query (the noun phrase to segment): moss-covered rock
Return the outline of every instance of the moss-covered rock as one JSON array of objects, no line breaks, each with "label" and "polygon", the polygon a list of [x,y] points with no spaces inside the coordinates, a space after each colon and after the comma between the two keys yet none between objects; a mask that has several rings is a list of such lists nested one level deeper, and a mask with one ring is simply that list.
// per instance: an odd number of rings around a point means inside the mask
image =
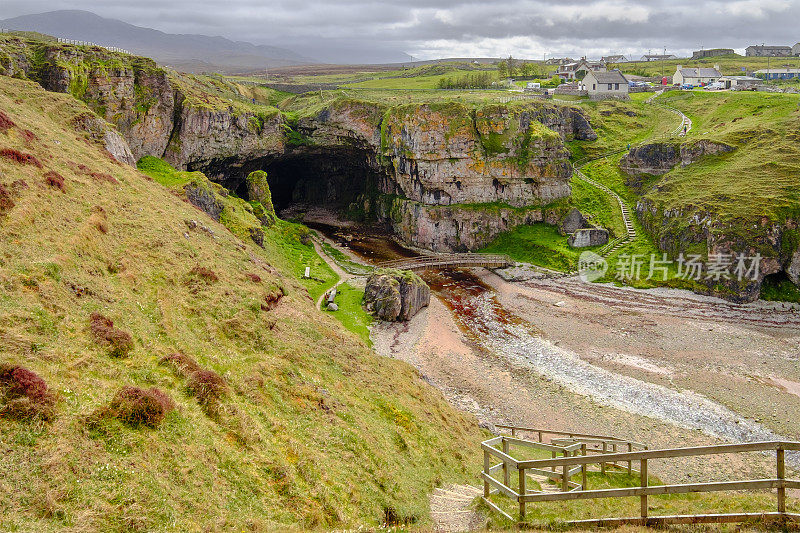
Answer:
[{"label": "moss-covered rock", "polygon": [[366,307],[381,319],[389,321],[407,321],[430,303],[430,288],[418,275],[409,270],[385,269],[378,269],[368,278],[365,290],[364,300]]},{"label": "moss-covered rock", "polygon": [[267,173],[263,171],[259,170],[250,173],[246,179],[248,194],[253,209],[253,213],[265,226],[269,226],[273,224],[275,220],[275,213],[271,193],[267,179]]}]

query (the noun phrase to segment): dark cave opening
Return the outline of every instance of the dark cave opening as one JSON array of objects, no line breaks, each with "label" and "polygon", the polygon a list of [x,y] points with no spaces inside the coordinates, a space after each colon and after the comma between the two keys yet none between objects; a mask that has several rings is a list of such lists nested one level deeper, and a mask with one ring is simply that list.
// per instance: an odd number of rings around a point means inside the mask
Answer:
[{"label": "dark cave opening", "polygon": [[800,303],[800,288],[791,281],[785,271],[781,271],[776,273],[765,276],[761,285],[761,299],[773,301],[780,301]]},{"label": "dark cave opening", "polygon": [[[259,162],[257,167],[249,168],[248,171],[259,169],[266,171],[272,195],[273,205],[278,213],[298,204],[315,206],[338,211],[344,210],[362,194],[371,194],[385,189],[389,181],[386,173],[376,160],[373,152],[353,147],[301,147],[279,156],[265,159]],[[241,185],[234,191],[246,198],[246,187],[243,181]]]}]

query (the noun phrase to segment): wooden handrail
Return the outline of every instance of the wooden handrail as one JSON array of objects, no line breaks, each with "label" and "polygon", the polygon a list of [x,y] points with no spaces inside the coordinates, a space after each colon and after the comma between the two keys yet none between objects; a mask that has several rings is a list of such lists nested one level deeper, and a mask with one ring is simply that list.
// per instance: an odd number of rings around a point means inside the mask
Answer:
[{"label": "wooden handrail", "polygon": [[[508,496],[519,504],[519,520],[524,520],[527,503],[613,498],[638,497],[641,501],[639,518],[606,518],[576,521],[575,524],[590,525],[635,523],[646,524],[729,522],[753,516],[774,516],[784,521],[800,517],[786,512],[786,489],[800,489],[800,480],[786,479],[785,451],[800,451],[800,441],[770,441],[621,452],[607,452],[606,445],[627,445],[631,450],[633,443],[614,438],[583,434],[587,440],[603,443],[604,451],[589,450],[586,442],[581,442],[576,433],[558,432],[535,428],[522,428],[500,425],[499,428],[535,432],[541,434],[563,434],[577,441],[564,447],[514,437],[500,436],[484,442],[484,471],[480,474],[484,481],[484,499],[493,509],[500,510],[488,497],[495,490]],[[648,460],[766,451],[776,451],[776,474],[774,478],[661,485],[650,486],[648,479]],[[657,495],[773,489],[777,492],[777,513],[704,514],[653,518],[648,516],[648,497]],[[639,462],[640,486],[608,489],[586,490],[586,465],[599,463],[604,473],[606,463],[627,462],[629,475],[633,472],[630,465],[635,461]],[[526,476],[530,472],[548,477],[560,485],[561,492],[532,492],[526,489]],[[551,451],[553,459],[517,460],[510,451],[511,444]],[[509,486],[509,470],[512,466],[519,472],[519,488],[517,492]],[[492,467],[490,458],[493,454],[504,462]],[[578,484],[569,479],[581,472],[583,482]],[[503,483],[491,474],[503,470]],[[588,456],[589,451],[600,452],[599,456]],[[503,445],[502,452],[493,446]],[[556,458],[557,450],[564,456]]]},{"label": "wooden handrail", "polygon": [[[679,448],[649,450],[604,454],[602,458],[603,462],[611,462],[633,460],[637,461],[642,460],[685,457],[763,451],[774,451],[779,449],[788,450],[800,450],[800,442],[780,441],[763,441],[759,442]],[[519,461],[517,466],[522,468],[573,465],[598,463],[598,458],[585,456]]]}]

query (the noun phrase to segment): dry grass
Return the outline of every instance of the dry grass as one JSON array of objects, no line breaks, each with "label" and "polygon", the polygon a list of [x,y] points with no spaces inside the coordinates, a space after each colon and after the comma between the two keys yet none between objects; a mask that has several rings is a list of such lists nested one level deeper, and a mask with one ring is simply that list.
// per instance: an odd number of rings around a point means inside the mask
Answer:
[{"label": "dry grass", "polygon": [[[117,166],[104,155],[102,144],[78,139],[69,121],[87,109],[69,96],[47,92],[28,82],[0,77],[0,108],[21,128],[33,130],[40,139],[29,151],[67,179],[66,193],[46,187],[14,188],[11,181],[41,182],[41,169],[0,158],[0,180],[16,203],[0,220],[0,361],[28,368],[40,375],[59,396],[58,417],[43,429],[27,422],[0,419],[0,488],[0,530],[55,531],[164,530],[270,530],[291,528],[378,527],[391,506],[401,518],[425,524],[431,487],[450,482],[471,482],[480,465],[479,432],[475,419],[455,411],[408,364],[379,357],[329,315],[319,313],[300,278],[306,264],[319,273],[321,260],[298,241],[294,227],[281,222],[265,230],[264,249],[242,239],[132,168]],[[155,428],[134,428],[111,416],[90,427],[80,421],[104,407],[122,386],[162,390],[177,404]],[[197,399],[186,393],[189,379],[157,363],[157,354],[184,353],[224,378],[228,388],[217,417],[210,417]],[[96,310],[136,337],[136,347],[124,359],[108,357],[87,330],[89,315]],[[220,278],[195,292],[185,283],[188,270],[200,264]],[[102,206],[112,224],[104,236],[90,221],[94,206]],[[266,295],[282,293],[280,304],[268,313],[260,310]],[[115,176],[115,186],[97,180],[78,166]],[[185,220],[199,220],[214,232],[187,231]],[[3,145],[25,151],[23,138],[11,134]],[[247,271],[262,278],[258,285],[243,275]]]}]

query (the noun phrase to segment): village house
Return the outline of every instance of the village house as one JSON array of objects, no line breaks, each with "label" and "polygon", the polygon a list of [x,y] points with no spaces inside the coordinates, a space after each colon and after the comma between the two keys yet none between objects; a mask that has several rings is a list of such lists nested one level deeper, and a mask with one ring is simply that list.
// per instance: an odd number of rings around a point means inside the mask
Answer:
[{"label": "village house", "polygon": [[800,42],[797,42],[792,48],[792,55],[795,56],[800,56]]},{"label": "village house", "polygon": [[595,71],[606,71],[606,64],[602,61],[588,61],[584,57],[580,61],[562,66],[555,74],[565,80],[582,80],[588,72]]},{"label": "village house", "polygon": [[678,85],[691,85],[695,86],[706,85],[719,80],[722,76],[719,65],[715,65],[713,68],[703,67],[684,67],[679,64],[673,78],[673,84]]},{"label": "village house", "polygon": [[629,82],[621,72],[616,69],[611,71],[591,71],[587,73],[582,82],[590,97],[599,98],[607,98],[611,97],[618,98],[628,98],[629,88]]},{"label": "village house", "polygon": [[754,74],[760,78],[768,80],[782,80],[796,78],[800,77],[800,69],[796,68],[773,68],[771,69],[764,69],[756,71]]},{"label": "village house", "polygon": [[746,48],[746,56],[751,57],[786,57],[792,55],[792,48],[788,46],[753,45]]},{"label": "village house", "polygon": [[649,61],[670,60],[677,59],[677,56],[670,54],[646,54],[641,57],[640,61]]},{"label": "village house", "polygon": [[601,57],[601,61],[607,64],[612,63],[619,63],[628,62],[626,56],[620,54],[618,55],[612,55]]}]

